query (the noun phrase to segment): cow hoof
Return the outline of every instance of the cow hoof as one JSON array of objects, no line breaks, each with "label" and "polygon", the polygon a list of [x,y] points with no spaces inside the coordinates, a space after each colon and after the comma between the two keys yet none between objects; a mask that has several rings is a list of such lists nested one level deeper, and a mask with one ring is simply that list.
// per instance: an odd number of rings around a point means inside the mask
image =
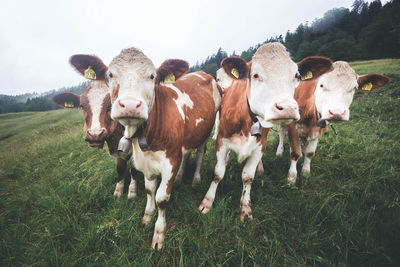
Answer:
[{"label": "cow hoof", "polygon": [[243,207],[241,210],[241,211],[240,219],[243,223],[247,217],[249,220],[253,220],[252,212],[250,207]]},{"label": "cow hoof", "polygon": [[151,214],[147,214],[145,213],[143,217],[142,222],[144,225],[148,225],[150,223],[151,219]]},{"label": "cow hoof", "polygon": [[152,248],[155,250],[161,250],[163,248],[164,234],[162,233],[154,233],[153,239],[152,242]]},{"label": "cow hoof", "polygon": [[310,170],[308,169],[302,169],[302,175],[308,177],[306,176],[310,176]]},{"label": "cow hoof", "polygon": [[210,206],[209,202],[209,200],[208,202],[205,198],[200,205],[198,209],[202,214],[205,214],[209,212],[211,208],[212,203]]},{"label": "cow hoof", "polygon": [[283,155],[284,149],[279,147],[278,147],[276,152],[276,156],[279,157],[281,157]]},{"label": "cow hoof", "polygon": [[192,184],[192,188],[193,188],[202,181],[201,180],[200,174],[199,176],[195,176],[193,179]]},{"label": "cow hoof", "polygon": [[177,175],[175,179],[175,183],[177,184],[181,184],[182,182],[182,175]]},{"label": "cow hoof", "polygon": [[121,191],[117,191],[117,190],[113,193],[113,197],[117,199],[121,197],[122,196],[122,192]]},{"label": "cow hoof", "polygon": [[297,173],[289,173],[288,176],[288,184],[291,185],[295,185],[297,176]]}]

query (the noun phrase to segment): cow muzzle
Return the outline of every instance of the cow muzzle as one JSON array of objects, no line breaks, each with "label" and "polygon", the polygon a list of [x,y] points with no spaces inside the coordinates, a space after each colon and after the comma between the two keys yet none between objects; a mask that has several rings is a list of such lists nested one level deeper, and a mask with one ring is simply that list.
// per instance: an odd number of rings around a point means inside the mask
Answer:
[{"label": "cow muzzle", "polygon": [[299,108],[297,102],[293,100],[285,100],[280,102],[276,102],[273,107],[274,117],[271,119],[275,120],[282,121],[282,123],[287,120],[291,122],[292,121],[296,121],[300,119]]},{"label": "cow muzzle", "polygon": [[102,148],[104,145],[105,139],[107,136],[107,130],[104,128],[101,128],[97,129],[88,129],[86,132],[85,141],[89,143],[87,144],[91,147],[93,147]]},{"label": "cow muzzle", "polygon": [[347,111],[342,109],[329,109],[328,112],[328,116],[327,120],[330,121],[337,121],[335,122],[346,120]]}]

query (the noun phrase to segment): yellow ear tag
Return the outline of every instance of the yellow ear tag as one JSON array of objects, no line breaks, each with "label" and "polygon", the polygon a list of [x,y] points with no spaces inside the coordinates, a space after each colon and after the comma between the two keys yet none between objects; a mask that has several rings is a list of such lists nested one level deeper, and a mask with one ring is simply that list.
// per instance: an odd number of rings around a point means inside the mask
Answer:
[{"label": "yellow ear tag", "polygon": [[74,108],[74,103],[72,102],[64,102],[64,107],[69,108]]},{"label": "yellow ear tag", "polygon": [[164,80],[164,83],[173,83],[175,82],[175,78],[174,74],[171,73],[167,75]]},{"label": "yellow ear tag", "polygon": [[363,84],[362,90],[365,91],[370,91],[371,90],[373,86],[371,82],[368,83],[364,85]]},{"label": "yellow ear tag", "polygon": [[313,76],[311,71],[308,71],[305,76],[302,76],[301,79],[302,81],[307,80],[312,78]]},{"label": "yellow ear tag", "polygon": [[236,68],[232,68],[231,73],[235,78],[239,79],[239,72]]},{"label": "yellow ear tag", "polygon": [[95,72],[91,67],[90,65],[84,72],[84,77],[89,79],[96,80],[96,74]]}]

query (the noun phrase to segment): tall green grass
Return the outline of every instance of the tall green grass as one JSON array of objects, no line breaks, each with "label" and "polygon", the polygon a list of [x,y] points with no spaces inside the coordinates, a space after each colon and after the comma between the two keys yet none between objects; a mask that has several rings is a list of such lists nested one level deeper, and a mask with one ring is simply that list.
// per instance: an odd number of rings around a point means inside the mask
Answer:
[{"label": "tall green grass", "polygon": [[351,110],[351,120],[337,125],[338,137],[330,130],[321,140],[311,166],[311,176],[307,178],[300,176],[295,189],[285,187],[289,164],[288,145],[282,158],[274,157],[278,141],[277,133],[271,132],[263,160],[266,174],[257,176],[252,188],[252,205],[254,220],[241,223],[239,219],[239,205],[242,184],[240,177],[242,165],[232,160],[218,190],[213,209],[205,216],[196,211],[213,177],[214,143],[209,141],[202,171],[202,183],[192,190],[190,178],[194,171],[194,157],[190,160],[183,184],[174,186],[167,212],[167,231],[164,250],[157,252],[150,249],[154,223],[143,227],[141,220],[146,202],[143,177],[138,177],[138,197],[134,200],[112,198],[116,175],[114,159],[106,152],[89,148],[83,140],[83,118],[80,110],[62,110],[47,112],[8,114],[0,115],[0,258],[2,266],[28,265],[39,266],[97,266],[101,265],[132,266],[324,266],[398,266],[400,262],[400,200],[399,196],[400,184],[400,60],[375,60],[351,63],[359,74],[374,72],[392,76],[392,83],[384,88],[373,92],[356,94]]}]

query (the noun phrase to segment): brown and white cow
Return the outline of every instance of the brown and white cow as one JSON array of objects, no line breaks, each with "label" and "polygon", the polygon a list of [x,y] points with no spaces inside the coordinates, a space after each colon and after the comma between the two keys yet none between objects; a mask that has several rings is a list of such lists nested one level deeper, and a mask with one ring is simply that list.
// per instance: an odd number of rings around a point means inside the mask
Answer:
[{"label": "brown and white cow", "polygon": [[[53,96],[53,100],[58,106],[69,108],[78,107],[82,107],[84,118],[84,124],[85,140],[90,147],[102,148],[106,141],[110,156],[116,157],[117,171],[118,174],[116,187],[113,195],[118,198],[123,194],[124,188],[124,174],[127,167],[127,163],[131,156],[132,152],[122,153],[118,151],[118,147],[119,141],[123,135],[124,127],[116,121],[112,120],[110,115],[111,109],[111,100],[107,84],[103,81],[92,80],[89,86],[85,89],[84,93],[80,95],[70,92],[61,93]],[[128,192],[128,198],[136,197],[136,186],[135,169],[131,166],[130,171],[131,179]],[[70,64],[74,67],[83,75],[85,75],[79,63],[85,59],[86,55],[75,55],[70,58]]]},{"label": "brown and white cow", "polygon": [[300,109],[300,120],[280,129],[280,142],[276,153],[279,157],[283,152],[283,143],[286,131],[288,131],[290,146],[291,165],[288,174],[288,180],[289,184],[295,184],[297,175],[297,162],[301,155],[301,147],[299,141],[299,136],[303,142],[305,158],[302,169],[302,175],[310,175],[310,166],[311,160],[315,153],[318,142],[327,129],[327,125],[332,122],[339,122],[349,120],[350,112],[349,108],[352,102],[354,93],[358,89],[365,91],[373,90],[382,87],[391,81],[389,77],[377,74],[370,74],[358,76],[348,63],[343,61],[338,61],[333,63],[333,71],[323,74],[318,80],[302,81],[295,91],[295,97]]},{"label": "brown and white cow", "polygon": [[[279,43],[269,43],[260,47],[253,56],[252,62],[247,63],[239,57],[233,57],[225,58],[221,63],[221,67],[231,81],[225,91],[220,110],[220,127],[216,143],[216,162],[214,170],[214,177],[209,189],[199,207],[201,213],[206,213],[211,209],[219,182],[223,179],[231,150],[236,153],[238,162],[247,160],[242,172],[243,191],[240,203],[241,209],[241,221],[247,217],[252,220],[252,213],[250,205],[250,192],[257,165],[261,162],[261,158],[266,146],[269,129],[275,124],[287,124],[300,118],[297,104],[293,97],[294,91],[301,77],[310,76],[317,77],[331,68],[331,60],[320,57],[309,57],[296,64],[292,60],[283,45]],[[259,122],[262,127],[259,136],[253,136]]]},{"label": "brown and white cow", "polygon": [[[133,161],[136,169],[144,173],[147,196],[147,203],[143,219],[143,224],[148,224],[155,209],[155,201],[158,208],[158,217],[155,225],[152,248],[162,249],[166,225],[165,218],[166,207],[169,200],[173,184],[183,158],[192,150],[200,147],[206,142],[214,124],[216,112],[220,105],[221,93],[213,77],[203,72],[185,74],[188,70],[188,64],[181,60],[167,60],[157,70],[150,59],[139,50],[134,48],[129,48],[121,51],[119,55],[113,59],[108,67],[95,57],[82,63],[84,69],[89,67],[96,72],[97,79],[106,81],[110,91],[112,104],[111,117],[125,126],[124,137],[132,140],[133,148]],[[156,194],[157,178],[161,174],[161,181]]]}]

